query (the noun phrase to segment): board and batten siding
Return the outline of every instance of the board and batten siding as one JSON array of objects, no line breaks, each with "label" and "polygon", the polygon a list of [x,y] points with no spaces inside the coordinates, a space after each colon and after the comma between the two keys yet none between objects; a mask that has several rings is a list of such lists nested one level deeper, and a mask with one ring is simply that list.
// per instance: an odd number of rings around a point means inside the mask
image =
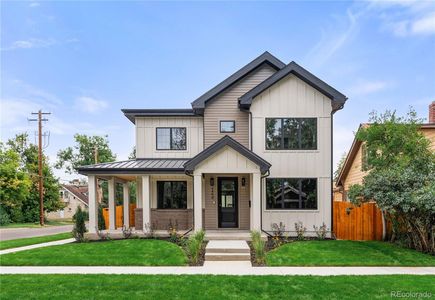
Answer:
[{"label": "board and batten siding", "polygon": [[[203,117],[148,117],[146,118],[136,118],[136,158],[191,158],[203,150]],[[156,127],[186,127],[186,150],[156,150]]]},{"label": "board and batten siding", "polygon": [[[252,141],[253,151],[272,164],[269,178],[317,178],[318,186],[318,210],[266,210],[266,193],[265,189],[266,179],[262,181],[262,210],[263,218],[262,225],[264,230],[270,230],[272,223],[284,222],[287,231],[294,231],[295,222],[301,221],[309,232],[313,230],[313,225],[320,226],[324,223],[331,229],[331,191],[332,187],[331,174],[331,100],[320,92],[295,76],[290,74],[253,99],[251,107],[253,135]],[[317,117],[317,150],[265,150],[265,118],[275,118],[295,117]]]},{"label": "board and batten siding", "polygon": [[[249,113],[240,110],[238,106],[238,98],[240,97],[276,72],[276,70],[266,64],[264,64],[256,69],[227,89],[208,101],[204,113],[204,144],[205,148],[217,141],[226,135],[230,136],[246,147],[249,147]],[[219,125],[221,120],[234,120],[236,129],[234,133],[220,133]]]}]

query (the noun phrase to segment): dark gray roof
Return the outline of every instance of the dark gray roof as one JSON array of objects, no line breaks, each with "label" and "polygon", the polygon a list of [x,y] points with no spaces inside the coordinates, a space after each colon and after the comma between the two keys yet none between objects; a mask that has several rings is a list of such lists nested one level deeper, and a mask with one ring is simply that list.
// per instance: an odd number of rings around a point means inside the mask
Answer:
[{"label": "dark gray roof", "polygon": [[286,66],[271,76],[239,98],[239,103],[241,108],[249,108],[252,102],[253,98],[257,96],[262,92],[286,76],[291,73],[315,88],[327,96],[332,100],[333,111],[335,111],[342,108],[347,98],[346,96],[335,89],[293,61]]},{"label": "dark gray roof", "polygon": [[199,113],[201,113],[205,107],[205,103],[212,98],[238,81],[244,77],[249,73],[261,65],[265,63],[278,70],[286,66],[285,64],[267,51],[249,63],[226,79],[207,92],[191,103],[193,109]]},{"label": "dark gray roof", "polygon": [[192,173],[197,165],[224,147],[229,146],[259,166],[262,173],[267,172],[271,166],[271,164],[247,148],[227,135],[222,138],[204,150],[188,161],[184,165],[186,172]]},{"label": "dark gray roof", "polygon": [[134,123],[135,123],[135,117],[149,117],[170,116],[196,116],[196,115],[193,110],[194,109],[121,109],[121,110],[128,119]]},{"label": "dark gray roof", "polygon": [[76,169],[81,174],[134,174],[140,172],[172,173],[178,172],[184,173],[184,165],[189,159],[175,159],[171,158],[159,159],[151,158],[153,159],[137,159],[122,161],[105,163],[83,166]]}]

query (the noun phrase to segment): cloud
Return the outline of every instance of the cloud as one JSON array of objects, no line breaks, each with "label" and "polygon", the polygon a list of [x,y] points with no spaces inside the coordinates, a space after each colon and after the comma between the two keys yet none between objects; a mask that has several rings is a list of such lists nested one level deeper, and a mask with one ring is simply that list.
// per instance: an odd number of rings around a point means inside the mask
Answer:
[{"label": "cloud", "polygon": [[20,49],[27,49],[48,48],[57,45],[73,43],[76,43],[80,41],[76,38],[69,38],[63,41],[59,41],[55,39],[51,38],[44,39],[38,38],[28,38],[30,39],[20,40],[13,41],[12,44],[8,47],[0,49],[3,51],[8,51]]},{"label": "cloud", "polygon": [[39,7],[40,5],[40,3],[36,2],[32,2],[29,4],[29,7],[35,8],[33,7]]},{"label": "cloud", "polygon": [[351,128],[350,126],[342,126],[334,124],[333,142],[334,146],[333,161],[333,169],[335,170],[340,159],[344,152],[348,152],[354,139],[354,132],[357,128],[357,124],[355,128]]},{"label": "cloud", "polygon": [[392,86],[392,82],[382,81],[360,81],[355,85],[348,89],[348,93],[353,96],[360,95],[365,95],[374,93],[379,92],[388,88]]},{"label": "cloud", "polygon": [[411,31],[415,34],[435,34],[435,12],[432,13],[427,15],[421,18],[414,21],[411,27]]},{"label": "cloud", "polygon": [[90,97],[80,97],[76,99],[75,104],[76,108],[77,108],[82,111],[90,113],[95,113],[104,109],[108,107],[108,105],[106,101],[100,100]]}]

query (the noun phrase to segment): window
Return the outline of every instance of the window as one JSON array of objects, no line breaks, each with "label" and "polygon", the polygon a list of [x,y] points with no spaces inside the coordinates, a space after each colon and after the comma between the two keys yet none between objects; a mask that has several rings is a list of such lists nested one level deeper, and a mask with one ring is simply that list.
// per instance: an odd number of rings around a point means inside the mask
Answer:
[{"label": "window", "polygon": [[187,209],[187,181],[157,181],[157,209]]},{"label": "window", "polygon": [[235,121],[220,121],[220,132],[223,133],[234,133],[235,131]]},{"label": "window", "polygon": [[157,150],[186,150],[186,128],[156,128]]},{"label": "window", "polygon": [[303,209],[312,210],[317,209],[317,179],[313,178],[266,178],[266,209]]},{"label": "window", "polygon": [[317,118],[266,118],[266,150],[313,150],[317,149]]}]

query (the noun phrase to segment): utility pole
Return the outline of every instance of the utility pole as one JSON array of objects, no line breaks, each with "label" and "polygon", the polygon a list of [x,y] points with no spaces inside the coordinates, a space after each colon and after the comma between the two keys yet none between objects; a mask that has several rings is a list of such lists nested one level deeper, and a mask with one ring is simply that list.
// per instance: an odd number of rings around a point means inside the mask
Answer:
[{"label": "utility pole", "polygon": [[40,225],[44,227],[44,214],[43,193],[43,177],[42,168],[43,170],[42,149],[43,145],[42,144],[42,122],[44,121],[48,121],[48,119],[44,118],[43,119],[43,115],[48,115],[51,113],[43,112],[40,110],[36,113],[32,112],[31,114],[34,115],[38,115],[38,119],[29,119],[29,121],[37,121],[38,123],[38,171],[39,187],[40,209]]},{"label": "utility pole", "polygon": [[[97,202],[101,201],[100,200],[100,194],[99,189],[100,189],[98,177],[96,179],[97,186],[96,191]],[[94,146],[94,159],[96,165],[98,162],[98,147],[96,146]]]}]

